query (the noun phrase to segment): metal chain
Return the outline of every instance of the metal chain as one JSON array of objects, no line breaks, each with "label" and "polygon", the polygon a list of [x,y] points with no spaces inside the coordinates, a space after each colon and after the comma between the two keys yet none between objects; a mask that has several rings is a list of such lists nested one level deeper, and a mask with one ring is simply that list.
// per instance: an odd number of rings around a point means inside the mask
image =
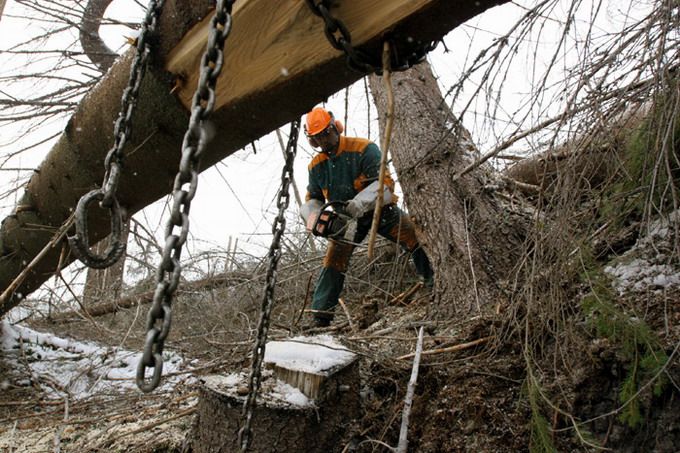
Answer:
[{"label": "metal chain", "polygon": [[[324,20],[325,32],[327,39],[334,48],[345,52],[348,66],[352,69],[364,73],[375,73],[381,76],[383,68],[380,51],[377,55],[372,56],[352,46],[351,34],[342,21],[332,16],[329,9],[338,0],[305,0],[313,13]],[[408,37],[398,44],[392,43],[393,52],[391,63],[391,71],[403,71],[423,61],[428,53],[436,47],[436,42],[422,43]],[[393,41],[394,37],[385,40]],[[400,53],[398,49],[404,49]]]},{"label": "metal chain", "polygon": [[[146,15],[141,25],[141,30],[136,42],[136,53],[131,66],[129,80],[121,99],[121,110],[114,126],[114,146],[109,150],[104,163],[106,172],[101,188],[90,191],[79,200],[75,212],[75,222],[76,234],[67,238],[75,255],[88,267],[102,269],[109,267],[119,260],[126,248],[125,242],[121,240],[123,217],[123,213],[116,198],[117,187],[122,169],[124,155],[123,150],[131,133],[132,116],[135,109],[140,88],[151,52],[151,44],[165,0],[150,0],[146,11]],[[99,201],[100,207],[109,209],[111,220],[111,230],[109,246],[102,256],[91,252],[87,225],[87,208],[95,201]]]},{"label": "metal chain", "polygon": [[293,178],[293,165],[296,154],[299,131],[301,121],[298,119],[291,123],[289,139],[285,153],[285,161],[281,178],[281,186],[277,200],[278,214],[273,223],[272,227],[273,239],[268,253],[269,265],[266,276],[264,294],[262,299],[260,316],[256,341],[252,353],[252,364],[248,387],[248,395],[243,407],[244,424],[239,433],[239,441],[242,451],[246,452],[252,439],[252,433],[251,426],[256,399],[261,383],[261,370],[269,326],[277,275],[277,268],[281,253],[280,241],[286,227],[285,213],[290,201],[289,187]]},{"label": "metal chain", "polygon": [[[163,364],[162,349],[171,327],[171,309],[172,297],[178,286],[181,272],[180,255],[189,232],[189,217],[190,205],[196,193],[200,161],[201,156],[208,141],[209,132],[205,126],[205,121],[213,111],[216,98],[215,93],[216,82],[224,63],[223,47],[232,27],[231,11],[235,0],[218,0],[214,16],[211,22],[206,50],[202,58],[198,86],[192,100],[192,108],[188,128],[184,137],[180,166],[174,182],[172,210],[165,231],[165,244],[161,262],[158,267],[156,276],[157,284],[152,304],[147,317],[147,331],[143,354],[138,364],[136,380],[138,387],[145,392],[150,392],[159,385]],[[146,381],[146,368],[151,368],[153,372],[150,381]],[[175,227],[181,228],[178,235],[173,232]]]}]

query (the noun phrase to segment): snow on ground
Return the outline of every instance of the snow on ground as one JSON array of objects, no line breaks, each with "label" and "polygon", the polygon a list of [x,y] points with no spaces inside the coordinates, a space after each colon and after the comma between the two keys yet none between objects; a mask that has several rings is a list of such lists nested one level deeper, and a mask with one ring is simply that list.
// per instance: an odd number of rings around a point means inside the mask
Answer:
[{"label": "snow on ground", "polygon": [[675,211],[665,218],[652,222],[649,227],[647,233],[638,240],[634,247],[629,250],[616,260],[615,264],[605,267],[604,271],[613,278],[613,286],[620,295],[629,292],[662,291],[670,287],[680,287],[680,271],[674,249],[676,237],[676,229],[680,220],[680,211]]},{"label": "snow on ground", "polygon": [[[92,342],[83,342],[38,332],[18,324],[14,325],[5,317],[0,325],[0,350],[10,368],[18,371],[17,376],[21,376],[17,382],[11,383],[5,378],[0,387],[5,387],[11,384],[25,386],[39,384],[48,395],[55,398],[62,398],[68,394],[71,399],[81,399],[103,392],[117,392],[134,388],[137,364],[142,352],[134,352],[115,347],[105,347]],[[164,351],[163,375],[178,371],[183,362],[180,356]],[[179,379],[175,377],[170,379],[164,378],[162,382],[166,390],[172,387]]]},{"label": "snow on ground", "polygon": [[291,338],[284,341],[273,341],[266,344],[264,362],[273,364],[283,368],[317,374],[323,374],[333,368],[347,363],[354,358],[355,354],[339,343],[331,335],[319,335],[307,337],[303,336]]}]

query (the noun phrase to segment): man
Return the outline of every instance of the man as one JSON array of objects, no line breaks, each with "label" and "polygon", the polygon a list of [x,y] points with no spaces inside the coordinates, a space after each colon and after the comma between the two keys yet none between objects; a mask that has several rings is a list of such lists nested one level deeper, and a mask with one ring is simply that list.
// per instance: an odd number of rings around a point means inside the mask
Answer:
[{"label": "man", "polygon": [[[310,144],[320,150],[308,166],[309,181],[305,204],[302,208],[302,215],[307,221],[307,229],[311,231],[323,203],[327,201],[342,201],[347,203],[344,209],[346,214],[358,220],[354,242],[359,243],[364,239],[370,230],[378,189],[378,180],[381,156],[379,147],[369,140],[343,136],[343,125],[333,117],[332,113],[318,106],[306,115],[305,133]],[[354,246],[348,243],[330,240],[319,278],[316,285],[312,303],[315,325],[321,327],[328,326],[333,318],[333,312],[343,287],[345,275]],[[397,197],[393,194],[394,182],[388,173],[384,181],[384,206],[381,212],[378,233],[411,252],[417,272],[427,286],[432,286],[433,272],[426,254],[420,246],[416,237],[414,224],[405,213],[396,206]]]}]

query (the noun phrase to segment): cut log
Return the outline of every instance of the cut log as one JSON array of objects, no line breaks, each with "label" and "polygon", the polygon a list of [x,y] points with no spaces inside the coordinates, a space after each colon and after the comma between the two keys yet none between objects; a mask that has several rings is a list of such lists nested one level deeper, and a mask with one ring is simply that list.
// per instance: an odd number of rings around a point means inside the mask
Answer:
[{"label": "cut log", "polygon": [[[321,19],[312,14],[304,0],[282,0],[273,7],[270,0],[244,0],[237,3],[234,12],[234,29],[226,45],[227,64],[218,83],[218,108],[211,120],[219,136],[208,145],[202,159],[202,168],[207,168],[249,143],[296,118],[335,92],[357,80],[361,75],[347,68],[344,55],[331,47],[325,38]],[[100,83],[83,99],[57,143],[31,179],[17,209],[3,221],[0,230],[0,292],[7,287],[49,240],[53,231],[61,225],[84,193],[101,184],[104,173],[103,160],[113,141],[112,128],[120,107],[120,97],[127,82],[132,53],[128,53],[116,62]],[[185,106],[197,74],[196,63],[206,38],[200,26],[190,28],[208,15],[212,1],[206,0],[179,1],[167,0],[161,17],[159,46],[145,78],[133,122],[133,132],[125,152],[125,168],[119,184],[118,198],[129,214],[133,214],[169,192],[179,163],[181,142],[189,118]],[[393,37],[424,42],[439,39],[456,26],[489,8],[508,0],[482,0],[475,2],[461,2],[454,7],[446,0],[382,0],[368,3],[362,0],[344,0],[335,14],[345,22],[353,35],[353,42],[367,51],[379,50],[381,38],[388,29]],[[46,255],[10,298],[0,301],[0,316],[19,303],[22,295],[29,294],[52,275],[59,258],[57,251]],[[106,214],[92,216],[89,229],[92,243],[102,239],[111,231]],[[171,92],[180,79],[186,79],[177,99]]]},{"label": "cut log", "polygon": [[[317,452],[340,451],[348,437],[348,427],[360,416],[359,371],[357,356],[332,343],[327,336],[291,341],[271,342],[267,344],[265,362],[268,366],[263,372],[262,388],[253,414],[251,452]],[[239,451],[238,434],[242,424],[242,409],[246,396],[246,373],[236,373],[226,376],[209,376],[202,379],[198,408],[198,419],[190,436],[192,451],[196,453],[229,453]],[[311,345],[307,341],[324,344]]]}]

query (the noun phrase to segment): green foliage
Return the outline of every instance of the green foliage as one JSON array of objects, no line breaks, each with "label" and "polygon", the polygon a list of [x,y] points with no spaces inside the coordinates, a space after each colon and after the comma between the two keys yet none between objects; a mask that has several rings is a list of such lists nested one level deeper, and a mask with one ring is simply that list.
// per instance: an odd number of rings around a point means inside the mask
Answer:
[{"label": "green foliage", "polygon": [[556,451],[550,431],[550,426],[546,418],[543,416],[539,402],[540,398],[540,390],[537,383],[533,379],[529,379],[527,386],[527,390],[531,409],[530,430],[530,453],[550,453]]},{"label": "green foliage", "polygon": [[[582,300],[581,307],[586,316],[587,324],[593,328],[597,336],[606,338],[619,349],[619,355],[627,364],[626,375],[619,394],[619,401],[623,406],[619,419],[632,428],[638,428],[644,421],[640,409],[640,403],[637,393],[642,385],[653,379],[666,364],[668,357],[658,344],[656,337],[649,327],[641,320],[628,314],[615,303],[614,295],[608,278],[600,271],[589,271],[586,276],[592,291]],[[665,377],[660,376],[655,379],[652,390],[655,396],[659,396],[667,384]]]},{"label": "green foliage", "polygon": [[637,391],[637,361],[634,361],[624,381],[619,394],[619,402],[624,405],[619,418],[622,422],[627,424],[631,427],[634,428],[642,424],[643,420],[640,410],[640,406],[638,398],[634,397]]}]

